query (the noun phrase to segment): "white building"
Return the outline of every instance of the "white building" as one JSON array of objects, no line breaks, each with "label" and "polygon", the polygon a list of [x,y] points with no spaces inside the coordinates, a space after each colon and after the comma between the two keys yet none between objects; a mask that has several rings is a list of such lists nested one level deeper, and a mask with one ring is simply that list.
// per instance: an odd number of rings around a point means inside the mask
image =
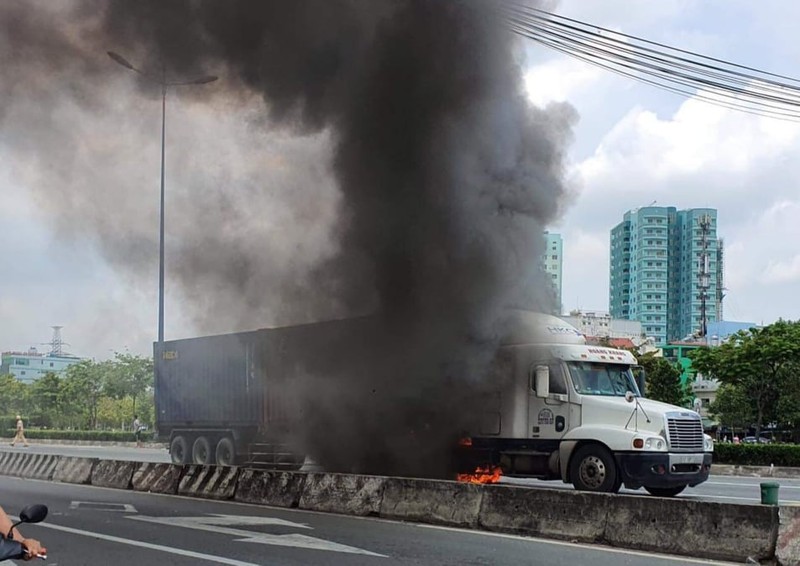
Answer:
[{"label": "white building", "polygon": [[612,318],[608,312],[600,311],[590,311],[572,310],[567,317],[562,315],[561,319],[577,328],[583,334],[588,337],[615,340],[629,340],[640,352],[657,351],[653,339],[645,336],[642,329],[642,325],[640,321]]}]

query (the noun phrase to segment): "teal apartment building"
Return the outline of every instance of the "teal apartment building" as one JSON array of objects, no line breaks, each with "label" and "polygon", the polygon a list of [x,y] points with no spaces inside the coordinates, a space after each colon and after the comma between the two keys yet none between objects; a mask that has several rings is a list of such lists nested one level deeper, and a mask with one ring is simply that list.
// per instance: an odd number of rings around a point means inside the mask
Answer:
[{"label": "teal apartment building", "polygon": [[722,270],[723,242],[717,238],[717,210],[709,208],[696,208],[678,211],[675,207],[648,206],[626,212],[620,223],[610,231],[610,270],[609,309],[612,317],[640,321],[644,333],[661,345],[695,336],[706,336],[708,324],[721,320],[723,292]]}]

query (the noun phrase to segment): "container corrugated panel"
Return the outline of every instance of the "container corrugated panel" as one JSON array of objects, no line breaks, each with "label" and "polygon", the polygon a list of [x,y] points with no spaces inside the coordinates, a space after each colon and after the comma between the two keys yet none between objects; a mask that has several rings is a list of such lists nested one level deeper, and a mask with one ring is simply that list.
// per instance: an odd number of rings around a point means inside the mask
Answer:
[{"label": "container corrugated panel", "polygon": [[258,333],[246,332],[165,342],[162,350],[156,343],[156,406],[160,423],[183,423],[195,426],[216,426],[222,424],[257,424],[260,420],[263,385],[256,354]]}]

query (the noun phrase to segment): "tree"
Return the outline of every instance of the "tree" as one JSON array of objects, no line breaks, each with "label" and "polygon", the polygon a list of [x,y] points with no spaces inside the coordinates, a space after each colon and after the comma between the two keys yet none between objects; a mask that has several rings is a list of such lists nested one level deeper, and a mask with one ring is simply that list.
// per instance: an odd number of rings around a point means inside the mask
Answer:
[{"label": "tree", "polygon": [[729,384],[722,384],[717,392],[716,398],[709,407],[709,411],[718,421],[721,425],[726,426],[735,431],[747,429],[755,420],[753,408],[743,391],[739,387]]},{"label": "tree", "polygon": [[29,386],[22,382],[12,375],[8,374],[0,376],[0,415],[5,416],[11,416],[20,413],[27,413],[29,409]]},{"label": "tree", "polygon": [[681,372],[671,363],[662,357],[658,357],[651,353],[639,357],[639,363],[644,369],[646,373],[646,379],[647,397],[659,401],[683,407],[687,402],[687,393],[681,382]]},{"label": "tree", "polygon": [[800,366],[800,322],[789,322],[781,320],[771,325],[740,332],[731,336],[728,342],[716,348],[699,348],[689,353],[694,368],[708,377],[714,377],[722,383],[735,386],[751,405],[756,432],[759,436],[765,423],[779,418],[777,410],[782,393],[793,389],[792,384],[797,379]]},{"label": "tree", "polygon": [[96,362],[89,360],[83,360],[67,367],[60,399],[67,411],[81,420],[83,425],[91,429],[96,428],[98,404],[103,392],[107,376],[112,370],[112,362],[107,361],[101,362]]},{"label": "tree", "polygon": [[109,395],[117,400],[121,400],[129,397],[132,402],[132,410],[135,415],[137,402],[145,397],[148,390],[153,387],[154,371],[152,359],[128,354],[116,353],[112,371],[108,374],[105,391]]},{"label": "tree", "polygon": [[58,375],[52,372],[48,372],[31,385],[31,400],[34,410],[41,415],[46,426],[54,426],[58,427],[64,425],[63,404],[62,390],[63,386],[63,381]]}]

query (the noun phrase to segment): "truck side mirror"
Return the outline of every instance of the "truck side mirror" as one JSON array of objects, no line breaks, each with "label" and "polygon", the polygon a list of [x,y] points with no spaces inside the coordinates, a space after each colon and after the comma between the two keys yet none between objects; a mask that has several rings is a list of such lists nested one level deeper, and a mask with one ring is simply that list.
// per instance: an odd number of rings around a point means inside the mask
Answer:
[{"label": "truck side mirror", "polygon": [[536,396],[540,398],[547,398],[549,395],[549,367],[545,365],[540,365],[535,367],[534,382]]}]

